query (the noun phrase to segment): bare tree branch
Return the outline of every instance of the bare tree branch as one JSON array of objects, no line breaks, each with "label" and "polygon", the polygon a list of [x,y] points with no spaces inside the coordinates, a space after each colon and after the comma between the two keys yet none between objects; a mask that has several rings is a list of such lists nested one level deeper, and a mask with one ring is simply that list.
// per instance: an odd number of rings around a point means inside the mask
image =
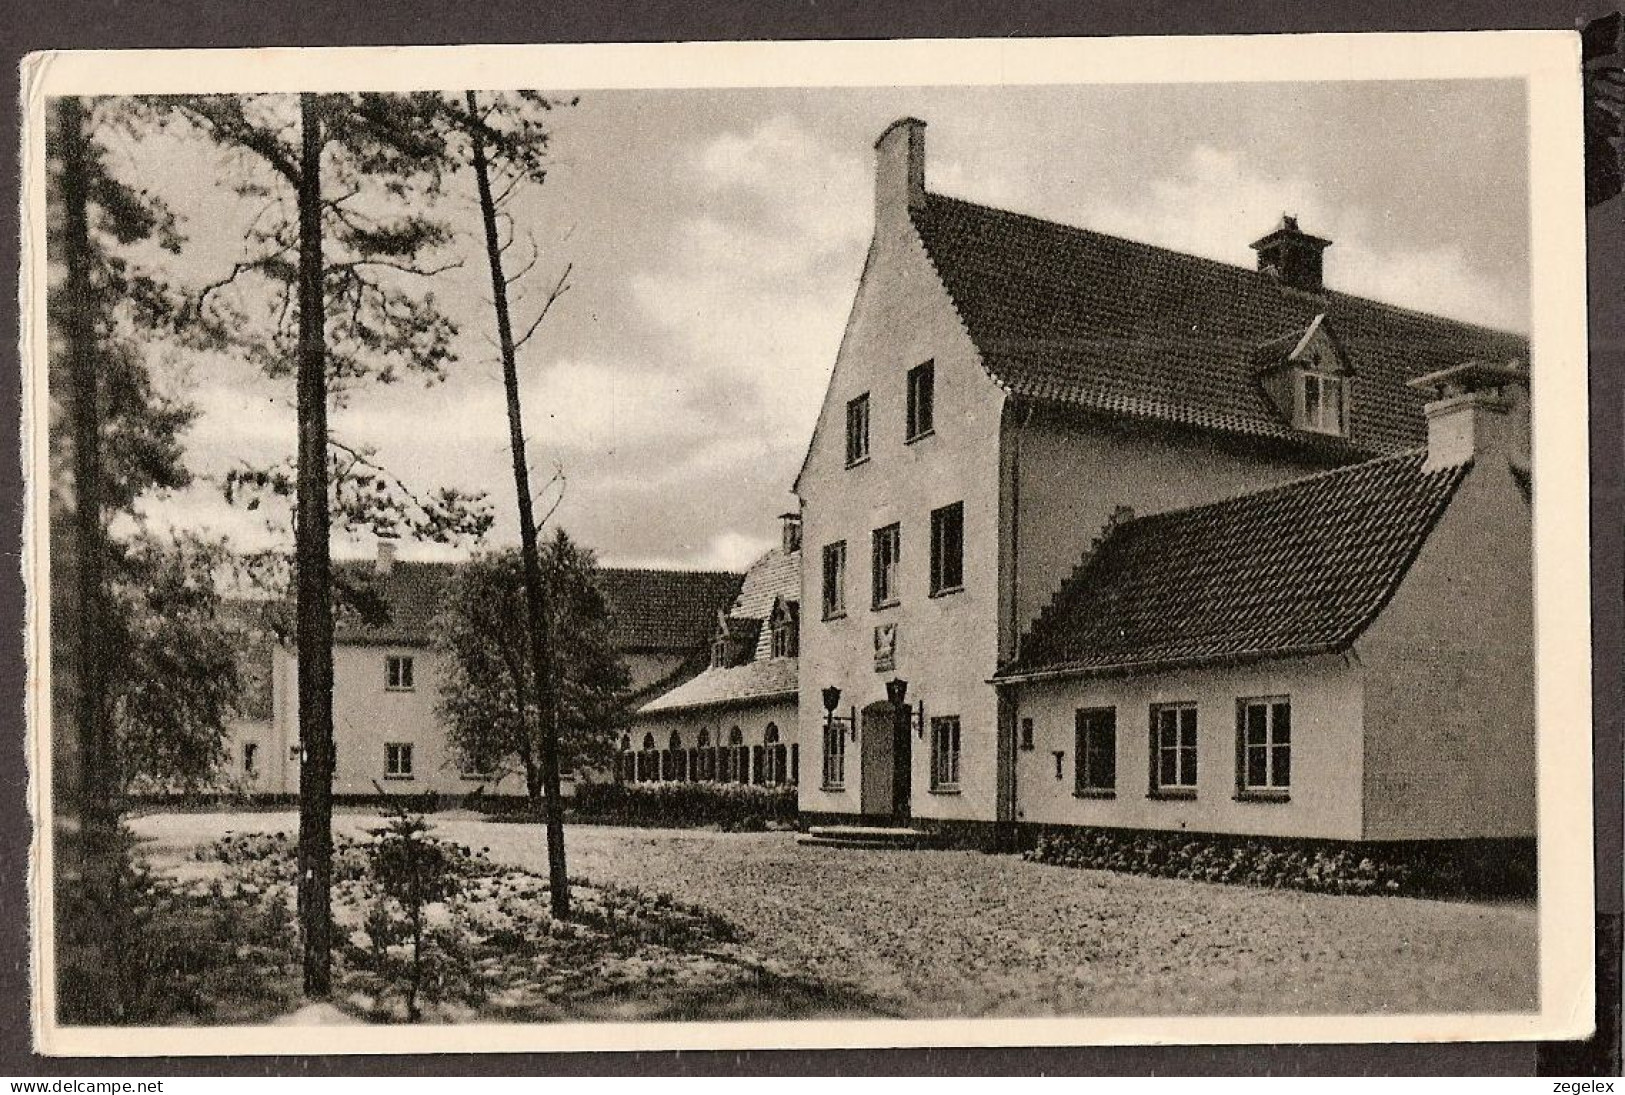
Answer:
[{"label": "bare tree branch", "polygon": [[538,314],[522,336],[515,340],[515,350],[522,348],[532,337],[555,303],[569,287],[567,280],[573,268],[573,263],[566,265],[557,282],[549,294]]}]

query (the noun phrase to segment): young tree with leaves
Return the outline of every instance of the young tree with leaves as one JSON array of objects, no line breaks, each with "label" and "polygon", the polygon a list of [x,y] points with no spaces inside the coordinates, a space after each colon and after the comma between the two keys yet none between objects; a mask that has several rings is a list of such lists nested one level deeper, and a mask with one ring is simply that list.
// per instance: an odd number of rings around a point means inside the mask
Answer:
[{"label": "young tree with leaves", "polygon": [[[522,560],[516,551],[480,556],[461,567],[446,593],[445,608],[437,623],[438,649],[444,660],[438,712],[453,750],[471,770],[522,772],[532,804],[543,807],[548,793],[541,752],[548,731],[536,689]],[[613,618],[596,580],[597,565],[592,552],[575,543],[561,528],[541,549],[539,561],[550,634],[568,638],[568,654],[556,660],[558,756],[561,767],[596,768],[612,763],[616,740],[625,722],[631,675],[613,641]]]}]

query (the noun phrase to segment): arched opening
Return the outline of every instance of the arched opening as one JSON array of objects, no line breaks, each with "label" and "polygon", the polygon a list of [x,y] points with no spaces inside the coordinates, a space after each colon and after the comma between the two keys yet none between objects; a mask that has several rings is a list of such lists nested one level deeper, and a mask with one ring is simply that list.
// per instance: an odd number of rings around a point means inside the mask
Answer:
[{"label": "arched opening", "polygon": [[638,780],[643,781],[653,781],[659,778],[659,756],[653,733],[647,733],[644,737],[638,763]]},{"label": "arched opening", "polygon": [[696,779],[705,780],[713,780],[715,773],[715,755],[710,732],[708,728],[702,728],[699,733],[697,741],[697,766]]},{"label": "arched opening", "polygon": [[787,748],[781,739],[780,731],[775,722],[769,722],[764,730],[763,739],[763,782],[776,786],[788,782]]},{"label": "arched opening", "polygon": [[632,782],[635,778],[634,765],[635,759],[629,734],[623,734],[620,743],[616,763],[616,778],[623,782]]},{"label": "arched opening", "polygon": [[663,778],[667,780],[682,780],[686,778],[687,759],[683,749],[680,731],[673,730],[669,737],[667,749],[663,759]]},{"label": "arched opening", "polygon": [[743,783],[749,781],[749,750],[744,744],[744,737],[741,728],[736,725],[729,731],[728,748],[728,773],[724,780]]}]

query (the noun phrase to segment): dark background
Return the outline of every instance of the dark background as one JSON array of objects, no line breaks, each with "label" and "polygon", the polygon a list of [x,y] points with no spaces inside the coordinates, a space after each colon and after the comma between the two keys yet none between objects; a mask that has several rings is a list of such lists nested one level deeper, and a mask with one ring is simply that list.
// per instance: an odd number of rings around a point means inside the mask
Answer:
[{"label": "dark background", "polygon": [[[7,566],[0,588],[0,619],[10,640],[0,651],[0,878],[0,1075],[336,1075],[402,1072],[419,1075],[667,1074],[1254,1074],[1619,1075],[1622,748],[1625,580],[1625,430],[1625,198],[1615,198],[1589,212],[1594,684],[1601,1039],[1569,1045],[1510,1044],[1345,1046],[1271,1046],[1268,1021],[1260,1021],[1257,1047],[663,1053],[154,1059],[84,1061],[41,1059],[30,1052],[27,878],[29,838],[24,705],[23,590],[19,571]],[[1208,2],[1197,6],[1164,0],[988,3],[984,0],[900,3],[871,0],[718,0],[539,4],[532,0],[486,0],[475,5],[396,0],[387,3],[188,0],[13,0],[7,6],[2,107],[8,128],[0,145],[0,205],[6,221],[0,238],[5,300],[18,300],[19,63],[26,52],[45,49],[391,45],[759,39],[1000,37],[1575,28],[1618,7],[1618,0],[1386,0]],[[7,545],[21,544],[22,488],[20,461],[0,458],[1,535]],[[0,390],[0,418],[13,430],[20,421],[20,364]],[[18,351],[17,313],[8,305],[0,315],[0,343],[9,362]]]}]

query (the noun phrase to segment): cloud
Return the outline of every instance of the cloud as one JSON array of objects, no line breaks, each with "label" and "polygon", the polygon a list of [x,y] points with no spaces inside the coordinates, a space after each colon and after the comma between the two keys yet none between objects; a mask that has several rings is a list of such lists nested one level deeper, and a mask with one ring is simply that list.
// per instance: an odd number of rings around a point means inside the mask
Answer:
[{"label": "cloud", "polygon": [[1238,265],[1252,266],[1256,260],[1248,244],[1278,223],[1282,213],[1295,214],[1306,231],[1334,240],[1326,258],[1326,282],[1335,289],[1486,325],[1527,330],[1528,300],[1510,280],[1469,263],[1463,250],[1455,245],[1412,247],[1381,235],[1378,210],[1333,205],[1315,184],[1299,177],[1259,170],[1240,155],[1204,145],[1193,149],[1174,172],[1153,179],[1128,198],[1094,200],[1083,210],[1081,223],[1099,230]]},{"label": "cloud", "polygon": [[678,163],[678,171],[694,188],[696,201],[671,229],[671,243],[663,260],[630,276],[627,290],[644,317],[658,328],[693,373],[710,378],[718,392],[727,392],[727,429],[754,439],[758,450],[781,454],[786,485],[814,420],[836,354],[870,229],[869,173],[864,158],[844,148],[824,146],[798,119],[781,114],[746,132],[724,132]]}]

